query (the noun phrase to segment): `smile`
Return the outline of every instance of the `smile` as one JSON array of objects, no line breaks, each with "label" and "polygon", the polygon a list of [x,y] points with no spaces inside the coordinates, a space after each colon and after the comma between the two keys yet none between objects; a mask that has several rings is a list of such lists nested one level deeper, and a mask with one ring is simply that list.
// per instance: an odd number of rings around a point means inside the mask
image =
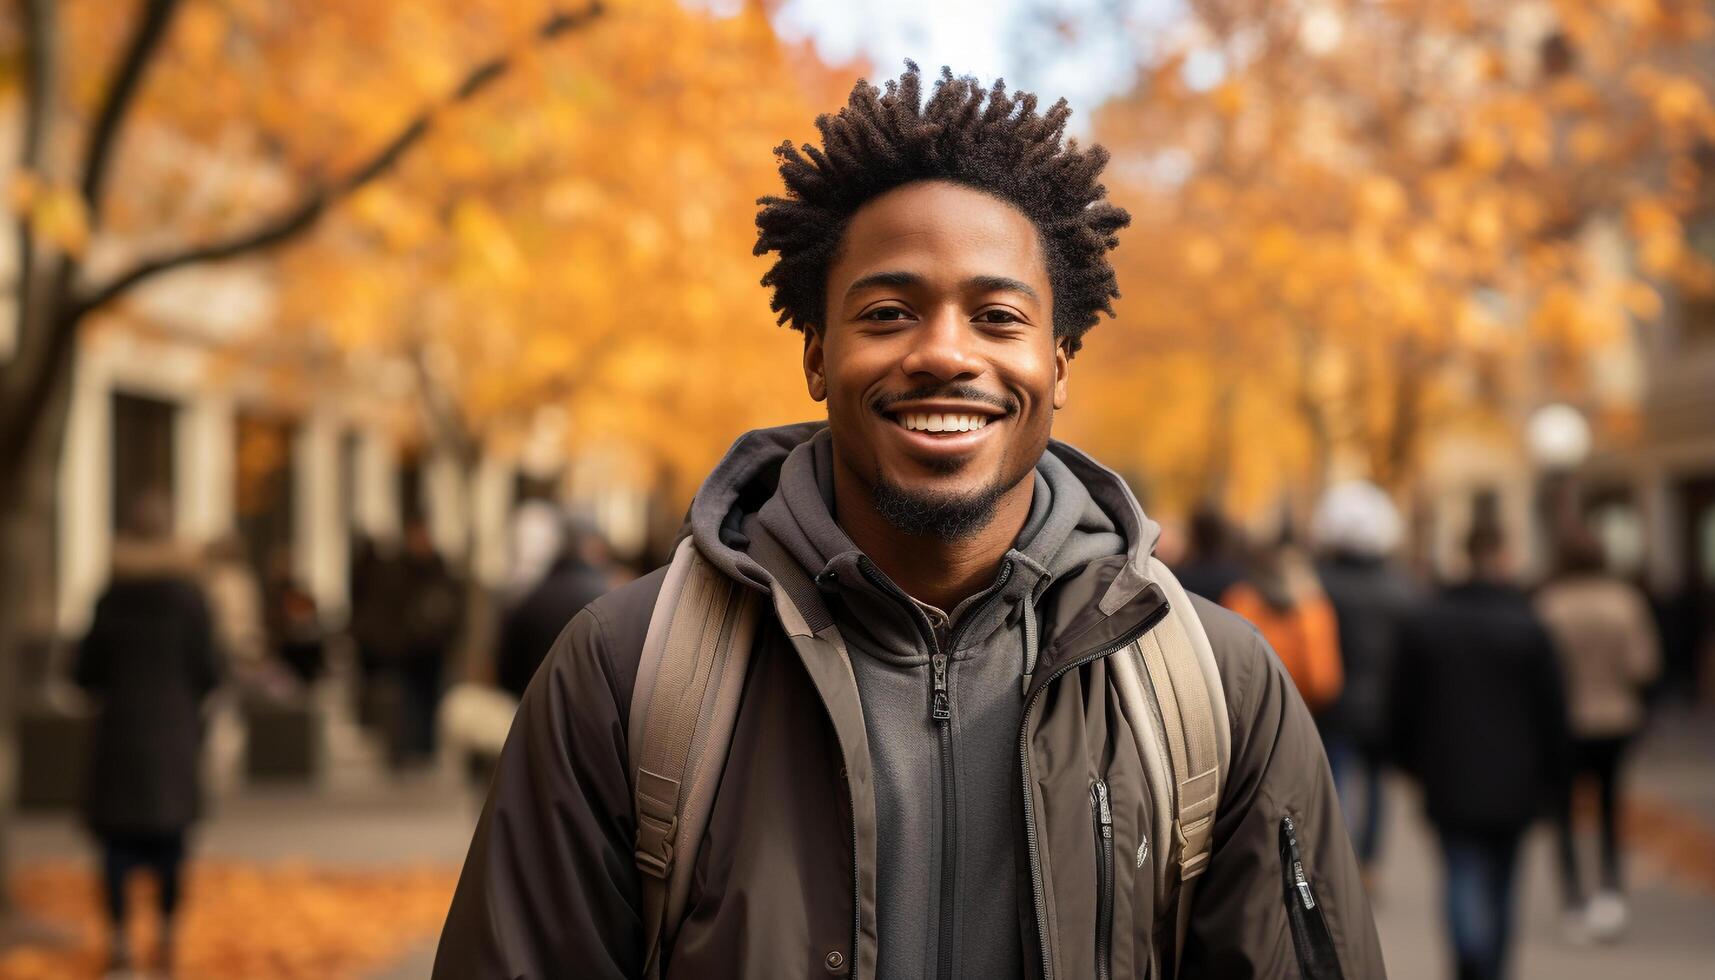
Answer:
[{"label": "smile", "polygon": [[918,431],[934,433],[953,433],[977,430],[988,424],[989,418],[983,415],[974,414],[922,413],[899,413],[894,418],[895,423],[910,431]]}]

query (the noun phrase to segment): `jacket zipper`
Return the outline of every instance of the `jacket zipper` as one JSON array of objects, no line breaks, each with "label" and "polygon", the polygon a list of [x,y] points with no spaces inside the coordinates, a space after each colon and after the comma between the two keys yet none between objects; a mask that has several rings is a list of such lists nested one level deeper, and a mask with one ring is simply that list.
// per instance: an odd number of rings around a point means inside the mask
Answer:
[{"label": "jacket zipper", "polygon": [[1134,629],[1089,653],[1079,656],[1056,668],[1031,696],[1026,705],[1019,740],[1026,838],[1031,877],[1032,896],[1037,923],[1043,980],[1052,980],[1053,975],[1046,907],[1044,897],[1045,888],[1040,858],[1040,844],[1036,828],[1029,759],[1029,735],[1031,714],[1041,694],[1066,672],[1107,656],[1136,641],[1164,619],[1168,611],[1167,604],[1163,604]]},{"label": "jacket zipper", "polygon": [[1092,786],[1092,811],[1095,822],[1097,855],[1097,908],[1095,945],[1096,975],[1099,980],[1108,980],[1111,976],[1111,942],[1113,923],[1114,874],[1114,847],[1112,815],[1108,787],[1104,780],[1098,778]]},{"label": "jacket zipper", "polygon": [[1280,849],[1286,910],[1300,972],[1304,980],[1341,980],[1342,976],[1332,938],[1319,903],[1304,868],[1293,818],[1288,814],[1282,818],[1280,825]]},{"label": "jacket zipper", "polygon": [[957,824],[955,771],[951,729],[952,710],[948,677],[950,667],[948,651],[955,651],[969,623],[982,616],[999,597],[1014,569],[1010,560],[1004,562],[988,598],[953,631],[944,651],[938,633],[917,604],[886,580],[866,557],[859,562],[860,571],[876,588],[896,596],[911,612],[930,648],[931,684],[930,717],[937,727],[942,795],[942,854],[939,895],[939,920],[937,940],[937,976],[945,980],[952,978],[956,908],[957,856],[956,846]]},{"label": "jacket zipper", "polygon": [[937,651],[931,656],[932,684],[931,716],[938,730],[942,795],[942,854],[940,884],[939,930],[937,942],[937,976],[945,980],[952,978],[952,955],[955,912],[956,868],[956,804],[951,726],[951,703],[947,685],[948,659],[946,654]]}]

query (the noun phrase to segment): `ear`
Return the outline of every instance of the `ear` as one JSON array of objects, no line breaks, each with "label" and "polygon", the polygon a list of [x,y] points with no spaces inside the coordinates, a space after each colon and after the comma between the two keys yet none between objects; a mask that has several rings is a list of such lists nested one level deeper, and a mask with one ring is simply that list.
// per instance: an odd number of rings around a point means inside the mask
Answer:
[{"label": "ear", "polygon": [[1068,378],[1070,354],[1067,339],[1061,338],[1055,341],[1054,357],[1055,361],[1055,379],[1052,405],[1057,410],[1064,408],[1068,399]]},{"label": "ear", "polygon": [[818,329],[807,325],[804,329],[804,344],[803,363],[809,397],[818,402],[825,401],[827,397],[823,341]]}]

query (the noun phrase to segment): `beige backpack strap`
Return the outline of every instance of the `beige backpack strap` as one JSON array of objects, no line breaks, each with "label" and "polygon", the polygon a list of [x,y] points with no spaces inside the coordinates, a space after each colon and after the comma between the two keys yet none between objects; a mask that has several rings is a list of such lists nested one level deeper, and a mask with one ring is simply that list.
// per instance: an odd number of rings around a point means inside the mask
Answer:
[{"label": "beige backpack strap", "polygon": [[641,655],[628,726],[628,745],[634,780],[634,809],[637,827],[635,859],[641,874],[646,978],[661,976],[663,948],[670,947],[685,910],[697,848],[705,830],[732,733],[755,630],[759,594],[714,569],[686,537],[676,551],[652,615]]},{"label": "beige backpack strap", "polygon": [[1194,883],[1210,861],[1214,822],[1230,757],[1230,733],[1223,687],[1206,634],[1188,596],[1161,562],[1151,560],[1150,575],[1167,599],[1169,610],[1165,618],[1135,644],[1136,658],[1115,658],[1112,673],[1145,764],[1147,784],[1157,804],[1154,830],[1158,843],[1157,902],[1172,902],[1174,928],[1170,975],[1176,975],[1188,925]]}]

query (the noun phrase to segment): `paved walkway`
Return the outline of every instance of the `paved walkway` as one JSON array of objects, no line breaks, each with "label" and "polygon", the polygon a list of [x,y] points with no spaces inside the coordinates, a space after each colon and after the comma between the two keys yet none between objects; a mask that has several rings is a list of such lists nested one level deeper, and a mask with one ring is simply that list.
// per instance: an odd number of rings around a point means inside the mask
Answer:
[{"label": "paved walkway", "polygon": [[[1610,980],[1708,980],[1715,975],[1715,759],[1707,747],[1715,744],[1715,717],[1663,726],[1640,750],[1634,786],[1656,811],[1672,814],[1673,839],[1635,840],[1630,863],[1634,925],[1625,942],[1610,946],[1572,946],[1560,937],[1550,835],[1540,831],[1529,840],[1524,858],[1519,933],[1513,980]],[[456,866],[462,859],[476,813],[476,800],[447,774],[424,774],[399,781],[375,774],[373,767],[348,757],[320,791],[247,789],[229,794],[199,832],[198,854],[267,861],[288,857],[351,865],[432,862]],[[1391,812],[1375,907],[1391,976],[1397,980],[1440,980],[1448,976],[1439,909],[1440,877],[1411,787],[1398,781],[1389,788]],[[88,855],[86,838],[69,816],[38,816],[21,819],[13,842],[20,860]],[[433,946],[425,943],[374,980],[420,980],[428,975]],[[1696,874],[1684,875],[1686,861],[1706,862]],[[1655,834],[1663,820],[1637,824]]]},{"label": "paved walkway", "polygon": [[[1689,870],[1678,863],[1715,859],[1715,736],[1715,718],[1696,721],[1678,719],[1662,725],[1639,750],[1632,786],[1654,813],[1674,814],[1675,839],[1642,839],[1631,833],[1628,872],[1632,903],[1632,927],[1623,941],[1612,945],[1573,945],[1562,937],[1552,835],[1544,828],[1530,836],[1523,858],[1517,940],[1512,973],[1514,980],[1709,980],[1715,976],[1715,888],[1708,866]],[[1440,907],[1441,880],[1430,833],[1422,821],[1415,792],[1401,781],[1390,787],[1391,810],[1374,904],[1391,980],[1441,980],[1451,975],[1444,945]]]}]

